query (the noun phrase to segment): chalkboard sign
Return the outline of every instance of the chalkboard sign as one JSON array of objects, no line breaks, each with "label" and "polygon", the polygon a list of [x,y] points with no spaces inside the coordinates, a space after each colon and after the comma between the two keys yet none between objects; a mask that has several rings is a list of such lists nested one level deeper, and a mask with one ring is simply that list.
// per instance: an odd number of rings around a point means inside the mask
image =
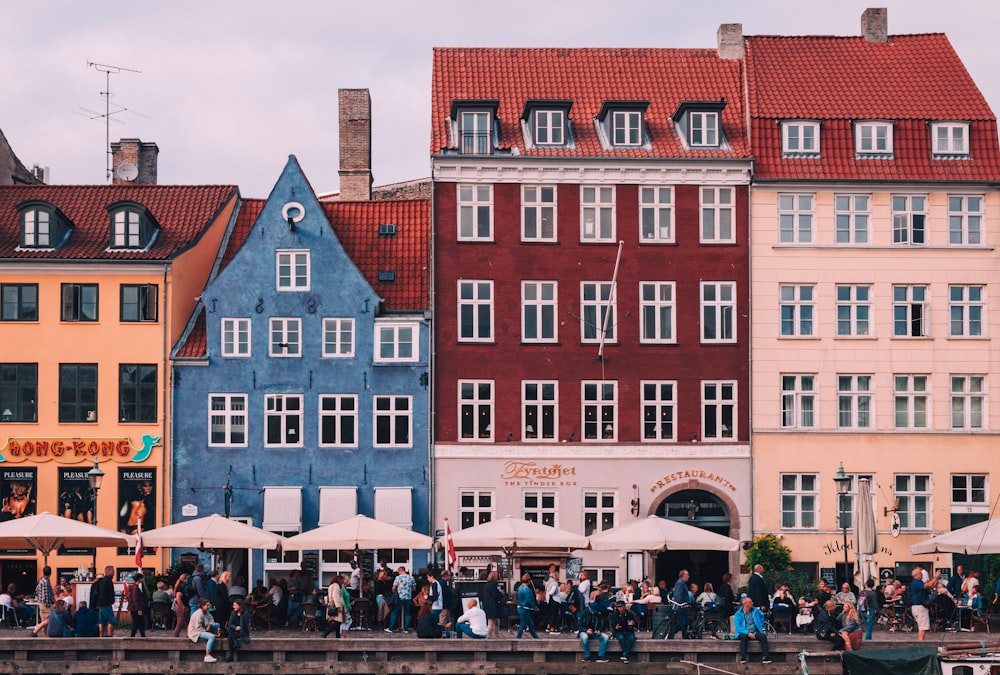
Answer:
[{"label": "chalkboard sign", "polygon": [[302,556],[302,560],[301,569],[308,572],[313,579],[316,579],[318,575],[318,554],[309,553]]},{"label": "chalkboard sign", "polygon": [[894,579],[894,568],[879,568],[879,576],[880,580],[884,581],[888,579]]},{"label": "chalkboard sign", "polygon": [[947,584],[947,582],[952,573],[952,568],[948,567],[943,567],[941,568],[936,568],[935,571],[940,574],[941,580],[942,581]]},{"label": "chalkboard sign", "polygon": [[836,586],[836,568],[820,568],[820,575],[821,579],[825,581],[827,585],[832,587]]},{"label": "chalkboard sign", "polygon": [[568,580],[573,579],[579,579],[583,569],[583,559],[579,557],[567,558],[565,566],[565,572],[564,579]]},{"label": "chalkboard sign", "polygon": [[362,551],[360,554],[360,565],[364,578],[374,578],[374,554],[369,551]]}]

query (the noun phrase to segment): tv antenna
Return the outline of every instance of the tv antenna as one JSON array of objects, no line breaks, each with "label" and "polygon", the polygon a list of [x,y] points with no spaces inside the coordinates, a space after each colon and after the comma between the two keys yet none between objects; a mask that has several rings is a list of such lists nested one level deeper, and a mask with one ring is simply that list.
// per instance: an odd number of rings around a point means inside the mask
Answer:
[{"label": "tv antenna", "polygon": [[[115,121],[116,123],[125,124],[120,120],[116,119],[111,116],[124,112],[130,112],[144,118],[149,119],[149,117],[139,112],[111,102],[113,95],[110,89],[110,75],[126,72],[140,74],[142,71],[124,67],[87,61],[87,66],[105,74],[106,80],[105,90],[100,92],[105,102],[105,111],[102,113],[98,111],[82,107],[75,113],[93,120],[104,120],[106,128],[106,179],[110,181],[112,177],[112,154],[110,146],[110,122]],[[117,109],[111,110],[112,104]]]}]

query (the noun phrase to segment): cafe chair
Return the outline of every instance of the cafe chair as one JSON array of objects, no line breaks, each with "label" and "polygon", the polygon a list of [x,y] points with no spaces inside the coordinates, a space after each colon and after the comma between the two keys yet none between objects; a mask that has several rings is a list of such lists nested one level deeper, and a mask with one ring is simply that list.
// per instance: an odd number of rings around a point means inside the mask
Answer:
[{"label": "cafe chair", "polygon": [[164,601],[153,601],[150,605],[151,628],[159,628],[168,629],[173,627],[173,617],[168,603]]},{"label": "cafe chair", "polygon": [[305,603],[302,605],[303,619],[302,617],[301,631],[304,632],[311,631],[318,632],[319,628],[318,623],[318,617],[319,605],[315,603]]}]

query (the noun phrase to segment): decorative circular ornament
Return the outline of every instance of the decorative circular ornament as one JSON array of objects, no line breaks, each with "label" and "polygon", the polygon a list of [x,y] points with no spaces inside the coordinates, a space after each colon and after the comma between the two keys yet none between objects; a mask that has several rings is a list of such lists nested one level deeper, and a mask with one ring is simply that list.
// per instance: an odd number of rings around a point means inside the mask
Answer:
[{"label": "decorative circular ornament", "polygon": [[901,524],[899,514],[894,511],[891,515],[890,533],[893,538],[897,538],[900,534],[901,528]]},{"label": "decorative circular ornament", "polygon": [[[292,222],[297,223],[301,221],[304,217],[304,208],[302,204],[298,202],[288,202],[283,206],[282,213],[282,218],[287,221],[287,220],[291,219]],[[292,213],[297,211],[297,215],[292,215]]]}]

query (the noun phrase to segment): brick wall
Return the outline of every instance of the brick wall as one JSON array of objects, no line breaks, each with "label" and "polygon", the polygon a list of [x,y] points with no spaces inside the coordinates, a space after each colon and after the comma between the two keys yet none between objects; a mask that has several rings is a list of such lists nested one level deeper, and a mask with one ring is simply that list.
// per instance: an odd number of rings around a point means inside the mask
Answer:
[{"label": "brick wall", "polygon": [[371,101],[368,89],[339,89],[339,145],[340,167],[339,171],[341,200],[371,200],[372,175],[371,170]]}]

